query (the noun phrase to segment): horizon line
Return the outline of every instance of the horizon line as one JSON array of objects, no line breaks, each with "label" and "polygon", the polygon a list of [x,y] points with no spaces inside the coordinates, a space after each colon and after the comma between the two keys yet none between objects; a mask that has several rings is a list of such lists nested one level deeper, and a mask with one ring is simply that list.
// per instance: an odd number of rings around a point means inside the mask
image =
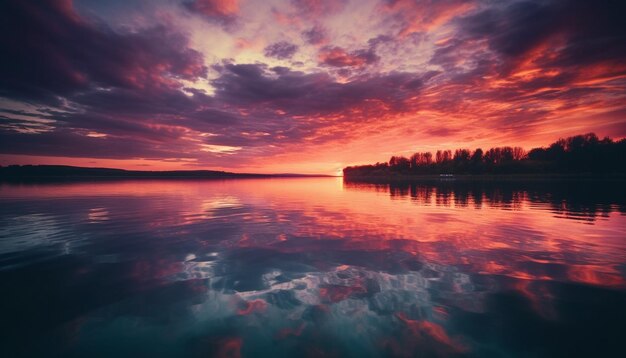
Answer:
[{"label": "horizon line", "polygon": [[273,177],[288,176],[311,177],[343,177],[343,175],[337,175],[317,173],[302,173],[292,172],[270,173],[246,172],[240,172],[223,170],[209,169],[185,169],[163,170],[151,170],[129,169],[109,167],[91,166],[80,166],[57,164],[10,164],[6,165],[0,165],[0,168],[20,167],[57,167],[83,169],[90,169],[111,170],[127,172],[152,173],[177,173],[207,172],[247,176],[262,176]]}]

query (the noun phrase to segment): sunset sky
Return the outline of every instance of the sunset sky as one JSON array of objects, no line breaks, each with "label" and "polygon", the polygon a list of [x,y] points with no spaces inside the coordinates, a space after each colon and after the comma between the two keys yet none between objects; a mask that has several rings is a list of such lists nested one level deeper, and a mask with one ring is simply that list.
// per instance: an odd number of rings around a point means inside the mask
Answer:
[{"label": "sunset sky", "polygon": [[109,0],[5,0],[0,3],[0,164],[59,164],[151,170],[174,169],[216,169],[243,172],[338,173],[344,166],[388,160],[391,155],[445,149],[517,145],[529,148],[548,144],[559,138],[593,131],[599,136],[626,137],[626,2],[606,0],[553,1],[375,0]]}]

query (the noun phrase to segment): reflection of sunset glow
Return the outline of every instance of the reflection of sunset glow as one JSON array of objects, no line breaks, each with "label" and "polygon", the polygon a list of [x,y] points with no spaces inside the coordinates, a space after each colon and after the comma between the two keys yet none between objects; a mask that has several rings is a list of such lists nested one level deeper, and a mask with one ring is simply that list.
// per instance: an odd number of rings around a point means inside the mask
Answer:
[{"label": "reflection of sunset glow", "polygon": [[108,211],[104,208],[92,208],[94,209],[90,209],[88,214],[88,218],[90,222],[96,222],[109,220],[108,215]]},{"label": "reflection of sunset glow", "polygon": [[[184,344],[175,348],[200,357],[221,352],[227,356],[247,355],[265,344],[319,355],[325,352],[340,355],[341,342],[359,342],[359,348],[349,348],[343,355],[361,348],[365,357],[383,352],[411,357],[419,353],[436,356],[479,353],[485,338],[476,334],[475,324],[486,329],[504,329],[507,341],[536,325],[552,333],[562,331],[561,322],[588,320],[587,310],[592,308],[595,325],[574,327],[591,335],[601,321],[612,324],[613,316],[608,314],[626,287],[623,271],[626,218],[623,198],[608,185],[583,190],[568,184],[471,184],[443,182],[428,184],[371,184],[344,182],[342,178],[298,178],[290,179],[192,180],[152,180],[0,185],[2,238],[12,242],[3,246],[3,273],[28,273],[28,286],[45,279],[35,286],[52,297],[65,297],[45,305],[29,304],[37,314],[25,321],[65,330],[38,312],[51,306],[69,321],[81,323],[67,328],[79,332],[77,350],[85,349],[86,336],[148,334],[167,329],[166,336]],[[79,319],[65,301],[74,299],[88,307]],[[19,301],[32,302],[28,291],[12,289]],[[101,317],[127,317],[130,313],[137,316],[128,323]],[[41,270],[36,278],[27,272]],[[564,337],[554,343],[561,348]]]},{"label": "reflection of sunset glow", "polygon": [[[236,210],[247,210],[237,217],[245,232],[232,244],[242,247],[263,247],[282,252],[322,251],[327,242],[333,242],[333,247],[343,250],[367,250],[384,251],[399,248],[408,254],[437,263],[449,265],[469,265],[473,271],[534,280],[571,280],[597,285],[626,286],[618,268],[624,258],[624,246],[620,239],[626,224],[623,215],[610,211],[588,225],[587,216],[569,210],[561,204],[556,208],[540,201],[532,202],[527,192],[500,193],[465,197],[433,187],[419,187],[410,192],[395,192],[383,187],[372,191],[342,188],[341,178],[322,180],[311,179],[220,181],[186,181],[182,183],[162,181],[100,183],[40,186],[35,192],[28,187],[13,187],[4,193],[10,197],[27,197],[33,195],[43,198],[124,196],[150,198],[156,194],[177,199],[170,209],[145,207],[146,215],[152,210],[168,212],[148,224],[153,227],[165,227],[174,223],[189,225],[208,220],[227,221]],[[90,209],[89,219],[94,222],[109,220],[113,214],[101,208]],[[555,276],[548,271],[536,270],[543,265],[563,265],[568,268],[566,274]],[[247,231],[246,227],[265,227],[271,235],[260,236]],[[325,290],[332,297],[345,295],[340,288]],[[309,238],[297,246],[289,244],[298,238]],[[536,267],[529,271],[528,262],[536,263]],[[262,207],[266,209],[249,211],[248,207]],[[546,211],[558,210],[557,214],[546,215]]]}]

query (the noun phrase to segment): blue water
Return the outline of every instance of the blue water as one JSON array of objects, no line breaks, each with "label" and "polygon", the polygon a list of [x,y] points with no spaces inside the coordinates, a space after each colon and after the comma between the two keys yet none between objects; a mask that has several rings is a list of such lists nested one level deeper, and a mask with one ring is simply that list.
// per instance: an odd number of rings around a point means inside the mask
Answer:
[{"label": "blue water", "polygon": [[582,183],[486,184],[441,183],[384,185],[345,183],[341,178],[216,180],[212,181],[160,180],[58,183],[0,184],[0,268],[2,331],[1,356],[136,357],[246,357],[491,356],[495,357],[576,356],[623,356],[626,313],[626,201],[620,185]]}]

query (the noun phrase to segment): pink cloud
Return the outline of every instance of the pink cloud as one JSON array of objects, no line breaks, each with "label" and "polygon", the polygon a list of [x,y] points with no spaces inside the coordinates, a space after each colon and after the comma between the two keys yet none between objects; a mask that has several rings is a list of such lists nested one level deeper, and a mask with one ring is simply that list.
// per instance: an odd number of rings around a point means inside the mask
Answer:
[{"label": "pink cloud", "polygon": [[378,61],[378,58],[374,52],[370,50],[363,50],[351,52],[348,52],[344,49],[340,47],[328,47],[320,50],[318,54],[319,63],[336,67],[361,67]]},{"label": "pink cloud", "polygon": [[239,5],[238,0],[195,0],[188,4],[189,8],[199,12],[207,16],[216,17],[228,17],[236,15],[239,11]]}]

